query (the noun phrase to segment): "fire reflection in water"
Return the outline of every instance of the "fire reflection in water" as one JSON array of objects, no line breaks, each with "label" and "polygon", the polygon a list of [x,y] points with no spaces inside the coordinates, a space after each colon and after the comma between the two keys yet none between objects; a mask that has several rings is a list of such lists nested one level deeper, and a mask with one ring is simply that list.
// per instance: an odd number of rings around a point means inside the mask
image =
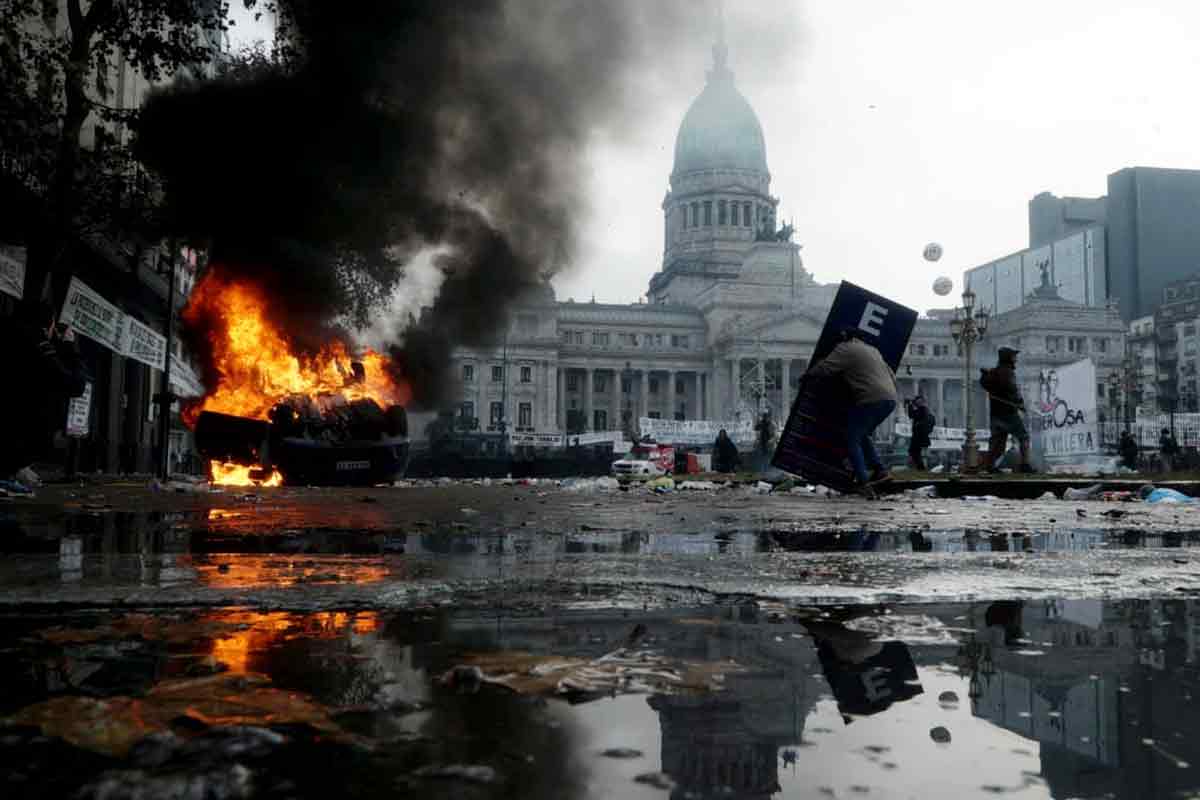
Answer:
[{"label": "fire reflection in water", "polygon": [[302,615],[285,612],[220,611],[204,615],[204,620],[218,627],[236,629],[212,640],[212,656],[234,673],[252,673],[251,664],[255,657],[290,640],[301,638],[309,640],[334,639],[354,635],[367,635],[379,631],[382,625],[378,612],[326,612]]},{"label": "fire reflection in water", "polygon": [[340,557],[322,556],[319,560],[301,559],[293,560],[276,556],[240,556],[235,559],[221,562],[199,562],[194,565],[201,583],[213,588],[229,589],[244,588],[285,587],[306,584],[314,585],[365,584],[385,581],[391,572],[381,559],[365,559],[361,557]]}]

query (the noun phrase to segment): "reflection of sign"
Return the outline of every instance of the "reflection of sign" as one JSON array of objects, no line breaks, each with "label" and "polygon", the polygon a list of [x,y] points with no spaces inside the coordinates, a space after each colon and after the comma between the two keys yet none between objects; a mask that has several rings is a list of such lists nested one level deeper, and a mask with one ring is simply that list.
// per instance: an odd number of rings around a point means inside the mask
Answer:
[{"label": "reflection of sign", "polygon": [[92,382],[87,382],[83,394],[79,397],[70,399],[68,406],[66,425],[66,435],[71,436],[81,437],[87,436],[90,430],[90,411],[92,391]]},{"label": "reflection of sign", "polygon": [[116,307],[77,278],[72,277],[60,317],[60,322],[70,325],[76,332],[92,339],[118,353],[122,353],[122,345],[124,325],[122,312]]},{"label": "reflection of sign", "polygon": [[1037,410],[1031,417],[1032,434],[1039,451],[1047,458],[1069,457],[1099,453],[1099,440],[1097,428],[1095,364],[1085,359],[1058,369],[1043,370],[1039,376],[1039,394],[1033,406]]},{"label": "reflection of sign", "polygon": [[[846,402],[838,381],[821,381],[816,386],[810,381],[794,400],[788,420],[781,433],[772,464],[781,469],[840,490],[850,489],[852,482],[846,455]],[[815,348],[809,369],[828,355],[839,342],[843,330],[854,329],[862,340],[875,347],[893,372],[898,368],[918,317],[915,311],[847,282],[842,281]]]},{"label": "reflection of sign", "polygon": [[672,420],[641,418],[639,424],[641,435],[653,439],[657,442],[686,445],[713,445],[720,430],[724,429],[736,444],[752,444],[755,440],[755,434],[752,423],[748,417],[745,421],[693,420]]},{"label": "reflection of sign", "polygon": [[8,294],[18,299],[22,298],[24,285],[26,258],[26,248],[7,245],[0,245],[0,292]]},{"label": "reflection of sign", "polygon": [[510,444],[514,446],[555,447],[561,447],[563,443],[563,435],[556,433],[536,433],[522,432],[518,433],[514,432],[509,435]]},{"label": "reflection of sign", "polygon": [[166,338],[134,318],[125,316],[125,331],[122,344],[122,353],[128,357],[161,371],[165,364]]}]

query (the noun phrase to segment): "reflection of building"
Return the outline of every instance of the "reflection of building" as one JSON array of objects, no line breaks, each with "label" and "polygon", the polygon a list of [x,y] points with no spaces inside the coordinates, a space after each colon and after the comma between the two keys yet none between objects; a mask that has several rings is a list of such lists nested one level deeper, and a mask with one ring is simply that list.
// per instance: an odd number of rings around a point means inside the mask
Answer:
[{"label": "reflection of building", "polygon": [[[657,694],[648,702],[659,715],[662,767],[678,785],[672,797],[768,797],[778,791],[779,750],[802,742],[804,725],[818,700],[829,693],[814,647],[804,628],[793,623],[770,623],[753,605],[715,610],[676,609],[640,614],[634,619],[647,630],[648,646],[674,660],[698,664],[732,663],[719,691],[701,694]],[[515,651],[591,657],[602,655],[624,644],[634,620],[609,613],[572,613],[549,619],[508,619],[480,618],[475,625],[461,615],[444,635],[452,643],[488,641],[489,647]]]},{"label": "reflection of building", "polygon": [[1138,601],[1115,603],[1097,600],[1029,602],[1011,620],[1023,638],[1005,645],[1001,624],[981,628],[978,641],[967,647],[972,653],[972,713],[1041,744],[1042,772],[1054,797],[1110,797],[1125,800],[1193,795],[1200,784],[1192,765],[1200,762],[1200,721],[1191,698],[1200,695],[1200,677],[1190,645],[1200,609],[1194,602]]}]

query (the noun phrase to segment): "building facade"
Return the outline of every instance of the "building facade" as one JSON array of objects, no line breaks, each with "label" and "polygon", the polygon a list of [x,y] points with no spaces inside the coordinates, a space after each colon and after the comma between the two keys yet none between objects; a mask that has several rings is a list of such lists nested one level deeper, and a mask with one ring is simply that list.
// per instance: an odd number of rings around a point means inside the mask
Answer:
[{"label": "building facade", "polygon": [[[763,131],[755,112],[738,89],[720,43],[704,87],[684,117],[676,139],[670,187],[662,203],[664,242],[662,264],[649,280],[645,303],[621,304],[558,302],[549,287],[514,310],[507,335],[492,348],[459,349],[454,355],[460,382],[459,415],[477,420],[480,428],[528,432],[631,431],[640,417],[735,422],[769,412],[778,425],[785,419],[799,379],[807,368],[838,285],[817,283],[806,270],[790,226],[778,226]],[[1101,380],[1121,363],[1125,327],[1114,310],[1092,303],[1091,287],[1077,299],[1046,287],[1043,273],[1032,263],[1032,276],[1015,290],[1015,302],[1002,307],[980,287],[981,303],[996,311],[989,336],[976,350],[976,365],[994,364],[998,345],[1014,345],[1024,351],[1020,373],[1027,392],[1035,392],[1040,370],[1087,357],[1096,359]],[[978,372],[964,376],[964,359],[949,330],[950,310],[930,312],[919,319],[897,378],[903,396],[925,394],[940,424],[958,428],[964,424],[966,382],[977,388]],[[1060,254],[1063,273],[1078,271],[1083,282],[1086,237]],[[986,427],[987,399],[974,387],[975,423]]]}]

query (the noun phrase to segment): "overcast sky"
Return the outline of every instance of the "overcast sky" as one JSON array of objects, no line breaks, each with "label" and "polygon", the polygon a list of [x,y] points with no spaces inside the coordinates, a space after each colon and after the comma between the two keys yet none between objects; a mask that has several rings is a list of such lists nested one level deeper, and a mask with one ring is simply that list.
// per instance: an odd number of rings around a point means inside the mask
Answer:
[{"label": "overcast sky", "polygon": [[[951,0],[811,0],[781,12],[782,2],[730,2],[727,23],[731,67],[764,127],[773,193],[781,199],[781,218],[794,218],[805,266],[821,281],[852,280],[922,310],[941,305],[929,287],[940,273],[953,277],[958,295],[962,270],[1027,246],[1027,201],[1039,191],[1088,196],[1104,194],[1107,174],[1128,165],[1200,168],[1200,132],[1194,98],[1199,75],[1200,2],[1154,0],[1140,5],[1106,0],[1015,0],[992,4]],[[709,42],[697,41],[694,70],[680,74],[675,95],[647,110],[639,140],[618,145],[597,140],[592,156],[595,207],[577,269],[555,282],[562,296],[632,302],[661,262],[663,225],[660,205],[667,188],[676,130],[691,100],[701,90]],[[799,24],[794,48],[768,74],[753,60],[754,39],[743,36],[747,16],[795,13]],[[946,254],[936,266],[922,261],[922,248],[929,240],[941,242]]]},{"label": "overcast sky", "polygon": [[[943,305],[929,287],[941,273],[952,277],[959,294],[962,270],[1022,248],[1027,244],[1027,201],[1039,191],[1089,196],[1104,194],[1107,174],[1128,165],[1200,168],[1200,129],[1194,98],[1200,71],[1200,50],[1193,41],[1200,28],[1200,4],[1190,0],[1152,0],[1138,5],[1112,0],[1014,0],[991,4],[953,0],[740,0],[726,9],[730,67],[763,124],[773,193],[780,198],[781,220],[793,219],[806,267],[822,282],[848,279],[922,310]],[[669,184],[675,135],[683,115],[703,86],[712,40],[712,0],[696,2],[697,19],[684,49],[643,65],[645,90],[631,93],[637,125],[598,126],[586,158],[591,173],[581,249],[574,267],[554,280],[560,299],[634,302],[661,264],[663,227],[661,203]],[[922,248],[930,240],[942,243],[946,254],[936,266],[922,260]]]}]

